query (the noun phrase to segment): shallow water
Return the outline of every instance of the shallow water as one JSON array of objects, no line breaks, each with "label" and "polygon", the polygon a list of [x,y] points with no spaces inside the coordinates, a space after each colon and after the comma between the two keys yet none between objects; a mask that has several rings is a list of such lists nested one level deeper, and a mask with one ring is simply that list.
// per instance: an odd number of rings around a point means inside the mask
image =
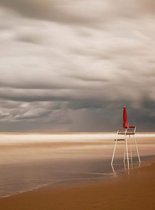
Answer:
[{"label": "shallow water", "polygon": [[[51,144],[50,145],[45,143],[39,147],[36,145],[9,145],[0,147],[0,197],[9,196],[18,193],[35,189],[47,185],[54,185],[66,183],[72,183],[101,180],[106,180],[106,179],[115,175],[110,165],[111,157],[113,149],[114,142],[110,140],[110,144],[104,141],[97,141],[94,143],[87,142],[87,144],[81,145],[77,145],[75,144],[67,146],[63,143],[56,147]],[[141,156],[142,162],[143,163],[155,158],[155,146],[154,141],[150,140],[149,143],[144,141],[141,143],[139,143],[139,148]],[[118,175],[124,172],[124,165],[122,160],[123,154],[123,144],[119,144],[118,149],[116,153],[116,158],[114,164],[115,171],[117,175]],[[138,162],[136,156],[134,159],[134,167],[137,167]],[[135,155],[135,151],[133,147],[133,155]]]}]

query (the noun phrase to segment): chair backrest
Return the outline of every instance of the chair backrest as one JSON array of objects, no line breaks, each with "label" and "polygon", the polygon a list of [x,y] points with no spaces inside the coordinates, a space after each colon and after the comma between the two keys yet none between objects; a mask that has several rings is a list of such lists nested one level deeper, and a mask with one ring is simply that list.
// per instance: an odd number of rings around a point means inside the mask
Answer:
[{"label": "chair backrest", "polygon": [[117,129],[117,134],[120,135],[134,135],[136,132],[136,126],[129,126],[131,127],[124,129],[126,128],[122,128],[118,130]]},{"label": "chair backrest", "polygon": [[120,128],[122,129],[117,130],[117,134],[120,135],[125,135],[127,131],[127,129],[126,129]]},{"label": "chair backrest", "polygon": [[136,132],[136,126],[132,126],[128,128],[126,132],[126,135],[134,135]]}]

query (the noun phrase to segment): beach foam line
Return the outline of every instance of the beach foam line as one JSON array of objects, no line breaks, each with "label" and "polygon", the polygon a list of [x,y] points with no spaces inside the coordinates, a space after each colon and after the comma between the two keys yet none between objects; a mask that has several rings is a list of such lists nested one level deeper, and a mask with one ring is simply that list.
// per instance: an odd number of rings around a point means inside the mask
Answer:
[{"label": "beach foam line", "polygon": [[36,190],[41,189],[45,187],[49,187],[47,186],[53,187],[57,185],[67,184],[68,185],[70,183],[74,183],[72,182],[76,183],[82,181],[80,182],[89,181],[97,181],[99,178],[100,176],[103,180],[103,175],[105,176],[112,177],[113,174],[111,173],[93,173],[87,172],[89,173],[81,173],[84,175],[88,174],[91,175],[99,175],[96,177],[87,177],[83,178],[85,177],[80,178],[82,177],[68,178],[58,179],[57,181],[53,181],[45,184],[39,184],[36,186],[31,187],[33,188],[28,188],[24,190],[20,190],[12,192],[5,192],[5,195],[0,195],[0,199],[5,198],[7,198],[15,195],[22,194],[26,192],[31,192]]},{"label": "beach foam line", "polygon": [[0,143],[24,143],[43,142],[81,142],[99,140],[112,139],[116,136],[115,135],[114,133],[95,133],[90,134],[86,133],[87,134],[83,134],[79,133],[81,134],[0,134]]},{"label": "beach foam line", "polygon": [[39,185],[38,185],[34,187],[28,189],[16,191],[14,192],[9,192],[5,195],[0,195],[0,199],[5,198],[11,197],[11,196],[25,193],[26,192],[32,192],[32,191],[40,189],[44,187],[46,187],[50,184],[41,184]]},{"label": "beach foam line", "polygon": [[[21,134],[16,134],[12,133],[8,134],[0,134],[0,143],[32,143],[39,142],[63,142],[92,142],[102,140],[112,140],[116,138],[117,134],[113,132],[114,133],[78,133],[60,134]],[[147,138],[155,137],[155,133],[137,133],[136,136],[138,138],[142,138],[149,137]]]}]

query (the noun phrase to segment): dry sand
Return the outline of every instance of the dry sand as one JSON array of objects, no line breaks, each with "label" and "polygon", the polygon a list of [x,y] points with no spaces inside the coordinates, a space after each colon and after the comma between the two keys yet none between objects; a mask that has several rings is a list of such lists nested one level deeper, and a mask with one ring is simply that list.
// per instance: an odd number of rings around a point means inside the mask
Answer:
[{"label": "dry sand", "polygon": [[0,209],[3,210],[95,210],[93,209],[100,210],[155,210],[155,163],[151,163],[150,165],[134,170],[128,175],[126,174],[116,178],[111,179],[105,182],[99,182],[87,184],[84,184],[51,188],[49,187],[34,191],[12,196],[13,197],[4,198],[0,199]]}]

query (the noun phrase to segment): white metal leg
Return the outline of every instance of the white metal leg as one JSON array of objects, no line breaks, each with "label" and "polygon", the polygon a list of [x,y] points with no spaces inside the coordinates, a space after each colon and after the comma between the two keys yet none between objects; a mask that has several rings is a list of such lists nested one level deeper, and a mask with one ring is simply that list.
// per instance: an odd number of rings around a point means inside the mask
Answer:
[{"label": "white metal leg", "polygon": [[133,145],[135,145],[136,149],[137,156],[139,163],[139,167],[141,163],[141,161],[140,156],[137,143],[135,135],[135,129],[132,134],[131,130],[129,133],[127,130],[124,132],[124,138],[122,139],[119,138],[120,135],[123,135],[123,132],[119,132],[118,130],[117,135],[117,139],[116,137],[115,142],[112,156],[111,163],[112,168],[113,170],[113,166],[116,150],[116,149],[118,141],[123,140],[124,140],[124,156],[123,158],[124,168],[128,170],[129,173],[130,165],[132,169],[133,167]]},{"label": "white metal leg", "polygon": [[138,157],[139,165],[141,164],[141,161],[138,148],[136,138],[134,135],[134,140],[136,148],[137,156]]},{"label": "white metal leg", "polygon": [[113,166],[114,165],[111,165],[113,174],[115,176],[117,176],[116,172]]},{"label": "white metal leg", "polygon": [[124,145],[124,154],[123,161],[125,165],[126,154],[126,152],[125,143]]},{"label": "white metal leg", "polygon": [[129,157],[128,148],[128,144],[127,140],[128,142],[127,138],[127,136],[125,139],[126,150],[127,164],[128,171],[130,169],[129,162]]},{"label": "white metal leg", "polygon": [[114,146],[112,158],[111,162],[111,166],[113,166],[113,162],[114,160],[115,154],[117,143],[117,138],[115,141],[115,145]]},{"label": "white metal leg", "polygon": [[[132,139],[130,138],[130,161],[131,161],[131,166],[133,168],[133,152],[132,152],[132,140],[133,138]],[[129,136],[130,137],[130,136]]]},{"label": "white metal leg", "polygon": [[127,169],[126,166],[126,162],[124,160],[124,171],[128,170]]}]

